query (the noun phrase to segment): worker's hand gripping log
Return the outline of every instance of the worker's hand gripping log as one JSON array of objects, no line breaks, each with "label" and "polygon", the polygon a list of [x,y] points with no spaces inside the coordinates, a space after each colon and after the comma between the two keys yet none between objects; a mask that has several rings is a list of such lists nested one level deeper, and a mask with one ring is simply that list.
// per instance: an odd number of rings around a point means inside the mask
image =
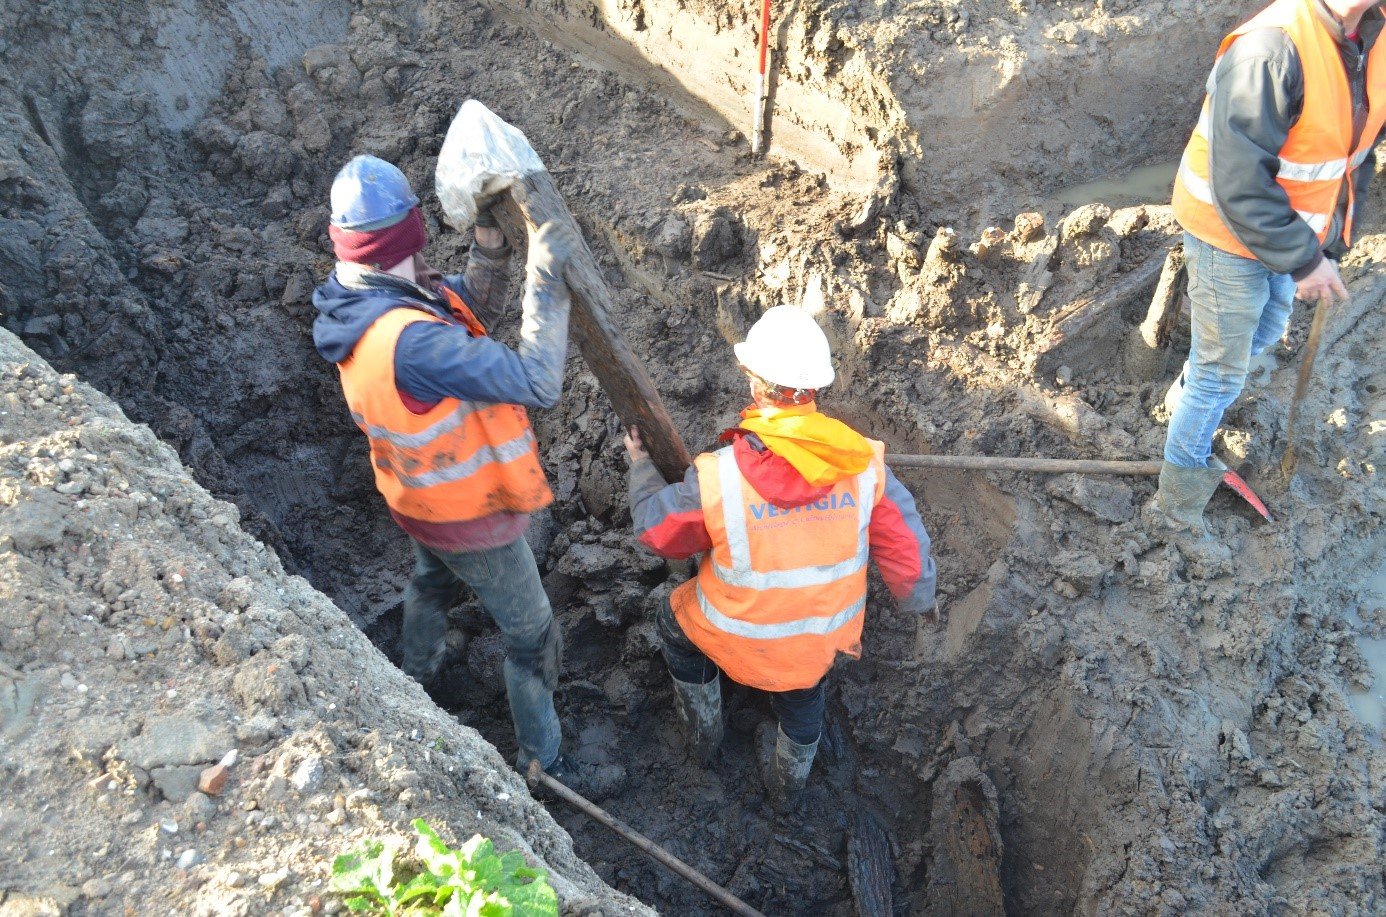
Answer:
[{"label": "worker's hand gripping log", "polygon": [[638,426],[649,454],[667,481],[681,480],[691,460],[647,372],[630,349],[611,318],[613,300],[591,252],[535,150],[522,133],[475,100],[466,101],[454,119],[440,153],[436,173],[437,192],[448,221],[461,232],[473,225],[479,210],[489,207],[512,244],[528,238],[540,226],[551,221],[569,224],[579,239],[563,272],[571,293],[573,308],[571,322],[580,351],[610,399],[614,409],[626,427]]}]

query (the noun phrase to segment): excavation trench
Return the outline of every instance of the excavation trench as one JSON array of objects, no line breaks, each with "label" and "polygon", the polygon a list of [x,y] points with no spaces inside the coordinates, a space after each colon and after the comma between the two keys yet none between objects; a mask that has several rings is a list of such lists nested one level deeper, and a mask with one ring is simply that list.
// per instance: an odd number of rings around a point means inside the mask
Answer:
[{"label": "excavation trench", "polygon": [[[977,106],[994,97],[1043,119],[1060,109],[1108,19],[1099,9],[1077,26],[1026,20],[1000,62],[1034,59],[1032,70],[999,68],[982,88],[952,3],[919,5],[945,73],[933,89],[917,81],[914,21],[888,53],[905,115],[883,100],[851,9],[829,22],[798,6],[783,41],[818,70],[786,75],[785,112],[802,102],[803,131],[832,142],[791,151],[806,165],[748,162],[725,136],[741,83],[712,92],[686,74],[694,29],[678,34],[681,13],[618,2],[553,13],[557,26],[529,29],[549,6],[519,14],[463,2],[327,4],[233,4],[223,10],[164,1],[73,9],[94,65],[66,64],[70,37],[61,23],[12,23],[0,140],[0,302],[6,323],[55,366],[93,381],[172,446],[205,487],[240,507],[242,524],[351,615],[387,655],[394,654],[410,551],[374,490],[363,438],[347,417],[334,371],[312,351],[310,293],[331,266],[324,203],[335,166],[357,151],[397,160],[424,196],[433,264],[460,269],[468,239],[445,228],[428,189],[441,137],[463,96],[481,98],[534,139],[600,258],[628,341],[649,366],[692,450],[708,448],[745,402],[729,346],[768,305],[801,301],[830,332],[842,374],[822,406],[897,450],[1143,459],[1160,454],[1159,404],[1169,377],[1136,377],[1110,357],[1131,328],[1128,302],[1095,330],[1072,362],[1036,360],[1063,310],[1124,283],[1172,238],[1174,224],[1160,208],[1090,208],[1048,225],[1002,208],[1045,185],[1046,162],[1067,155],[1080,179],[1102,155],[1128,167],[1176,149],[1115,150],[1107,122],[1012,132],[1003,167],[972,152]],[[618,420],[579,357],[570,358],[561,406],[533,418],[556,502],[529,531],[568,647],[558,701],[568,749],[581,759],[624,769],[603,805],[766,913],[853,913],[852,851],[887,850],[895,913],[921,913],[938,874],[940,782],[971,759],[995,786],[1005,909],[1014,913],[1301,910],[1329,862],[1341,901],[1369,901],[1381,884],[1368,763],[1341,684],[1368,665],[1353,657],[1343,606],[1381,616],[1339,574],[1368,564],[1380,518],[1372,424],[1385,387],[1369,356],[1382,319],[1364,304],[1328,345],[1307,468],[1327,468],[1281,499],[1288,522],[1261,529],[1222,497],[1213,503],[1217,535],[1240,550],[1240,570],[1201,567],[1137,525],[1150,483],[902,471],[935,538],[943,616],[938,623],[904,617],[873,579],[862,658],[831,673],[825,742],[799,817],[776,817],[763,804],[752,735],[771,716],[764,696],[726,684],[727,743],[711,768],[687,760],[648,615],[676,581],[631,539]],[[449,709],[513,757],[497,632],[466,594],[454,612]],[[672,914],[715,913],[708,901],[581,816],[554,809],[603,878]],[[1228,414],[1220,448],[1255,466],[1282,444],[1283,374]],[[1151,26],[1140,45],[1115,40],[1101,72],[1141,69],[1143,90],[1122,103],[1139,109],[1197,94],[1197,76],[1156,86]],[[847,113],[870,111],[872,128],[930,125],[902,166],[901,183],[861,195],[881,160]],[[735,21],[706,26],[720,65],[740,73]],[[980,211],[985,218],[953,239],[935,230]],[[1363,271],[1359,302],[1377,303],[1385,286]],[[682,72],[644,79],[641,62],[654,58]],[[1121,81],[1078,80],[1102,98]],[[885,844],[862,844],[873,820],[885,828]],[[300,25],[270,37],[266,21]],[[497,333],[513,341],[514,316]]]},{"label": "excavation trench", "polygon": [[[587,531],[580,521],[566,529],[540,566],[568,647],[558,699],[568,753],[595,768],[618,765],[625,775],[602,799],[603,806],[766,913],[852,913],[854,907],[847,862],[857,809],[870,809],[903,855],[884,864],[897,875],[894,894],[901,913],[924,907],[922,855],[930,825],[917,814],[928,811],[930,779],[920,773],[947,726],[936,708],[931,716],[910,675],[932,653],[917,646],[942,639],[932,622],[917,623],[898,612],[879,582],[873,582],[863,662],[842,664],[830,677],[824,746],[800,814],[777,816],[764,803],[754,738],[757,724],[773,720],[766,696],[723,680],[727,737],[719,757],[710,768],[689,759],[675,715],[669,682],[650,624],[652,612],[680,579],[632,548],[628,524]],[[952,583],[980,581],[991,556],[1005,549],[1014,515],[1007,497],[978,477],[959,476],[916,487],[932,518],[951,520],[934,531]],[[501,681],[502,644],[482,609],[466,596],[455,613],[448,666],[451,696],[440,701],[512,759],[516,750]],[[706,897],[653,864],[604,829],[559,806],[553,814],[577,839],[578,849],[607,881],[670,914],[720,914]],[[397,606],[366,628],[371,639],[396,662],[401,612]],[[951,616],[946,639],[951,655],[960,655],[969,635],[953,629],[976,624],[985,607],[978,606],[973,617]],[[581,506],[559,506],[555,515],[584,517]],[[893,750],[881,740],[884,735],[902,736],[903,750]],[[865,410],[855,422],[877,435]],[[837,413],[851,420],[858,416],[847,403]],[[741,402],[720,404],[724,414]]]}]

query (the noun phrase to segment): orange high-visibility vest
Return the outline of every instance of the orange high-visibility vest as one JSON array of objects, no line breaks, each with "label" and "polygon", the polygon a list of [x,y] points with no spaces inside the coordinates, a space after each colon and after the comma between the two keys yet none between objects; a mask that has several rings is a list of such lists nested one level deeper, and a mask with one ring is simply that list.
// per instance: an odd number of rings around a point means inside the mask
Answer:
[{"label": "orange high-visibility vest", "polygon": [[[1295,44],[1304,73],[1304,97],[1301,117],[1291,128],[1281,151],[1277,182],[1286,192],[1291,206],[1325,244],[1345,182],[1349,194],[1343,238],[1350,245],[1354,202],[1353,172],[1369,158],[1371,148],[1386,119],[1386,43],[1376,42],[1368,57],[1366,81],[1369,111],[1365,127],[1354,148],[1351,90],[1337,44],[1313,7],[1315,0],[1278,0],[1224,39],[1217,54],[1218,60],[1240,36],[1256,28],[1281,28]],[[1201,116],[1184,153],[1174,187],[1173,206],[1177,221],[1192,235],[1223,250],[1248,258],[1255,257],[1223,222],[1215,207],[1209,167],[1210,98],[1205,96]]]},{"label": "orange high-visibility vest", "polygon": [[[419,321],[444,321],[415,308],[399,307],[384,314],[369,327],[349,357],[337,365],[352,418],[368,437],[377,488],[391,508],[405,517],[431,522],[465,522],[501,512],[531,513],[550,504],[553,499],[538,458],[536,441],[522,406],[444,399],[424,414],[415,414],[402,403],[396,384],[394,362],[397,341],[404,328]],[[483,327],[458,296],[444,288],[454,312],[476,336],[484,335]]]},{"label": "orange high-visibility vest", "polygon": [[884,444],[871,440],[875,455],[865,471],[838,482],[827,496],[803,507],[781,510],[759,495],[739,471],[732,446],[696,458],[704,519],[714,547],[701,561],[697,577],[681,585],[670,598],[676,618],[687,637],[736,682],[771,692],[812,687],[830,670],[838,653],[859,657],[867,588],[868,532],[872,512],[885,490]]}]

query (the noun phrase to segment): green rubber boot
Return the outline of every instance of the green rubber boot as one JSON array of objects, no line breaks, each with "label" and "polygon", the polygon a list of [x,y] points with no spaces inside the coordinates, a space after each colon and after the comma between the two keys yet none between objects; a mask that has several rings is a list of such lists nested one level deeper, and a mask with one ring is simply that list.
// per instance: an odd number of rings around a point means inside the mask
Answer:
[{"label": "green rubber boot", "polygon": [[689,747],[695,757],[705,763],[710,762],[721,743],[723,736],[723,723],[720,684],[720,679],[716,677],[702,685],[683,682],[673,678],[676,710],[687,731]]},{"label": "green rubber boot", "polygon": [[1206,534],[1207,530],[1203,517],[1203,512],[1222,480],[1227,467],[1214,456],[1207,468],[1188,468],[1164,462],[1159,477],[1159,487],[1151,506],[1152,514],[1172,528],[1187,530]]}]

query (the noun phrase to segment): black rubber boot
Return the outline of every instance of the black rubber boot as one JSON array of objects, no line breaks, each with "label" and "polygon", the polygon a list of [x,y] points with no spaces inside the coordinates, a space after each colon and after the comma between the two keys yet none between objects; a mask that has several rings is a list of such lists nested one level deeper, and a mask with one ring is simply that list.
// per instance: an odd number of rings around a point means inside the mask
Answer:
[{"label": "black rubber boot", "polygon": [[673,679],[676,710],[685,727],[690,750],[697,759],[705,763],[710,762],[722,742],[724,729],[723,724],[720,679],[715,677],[710,682],[700,685]]}]

